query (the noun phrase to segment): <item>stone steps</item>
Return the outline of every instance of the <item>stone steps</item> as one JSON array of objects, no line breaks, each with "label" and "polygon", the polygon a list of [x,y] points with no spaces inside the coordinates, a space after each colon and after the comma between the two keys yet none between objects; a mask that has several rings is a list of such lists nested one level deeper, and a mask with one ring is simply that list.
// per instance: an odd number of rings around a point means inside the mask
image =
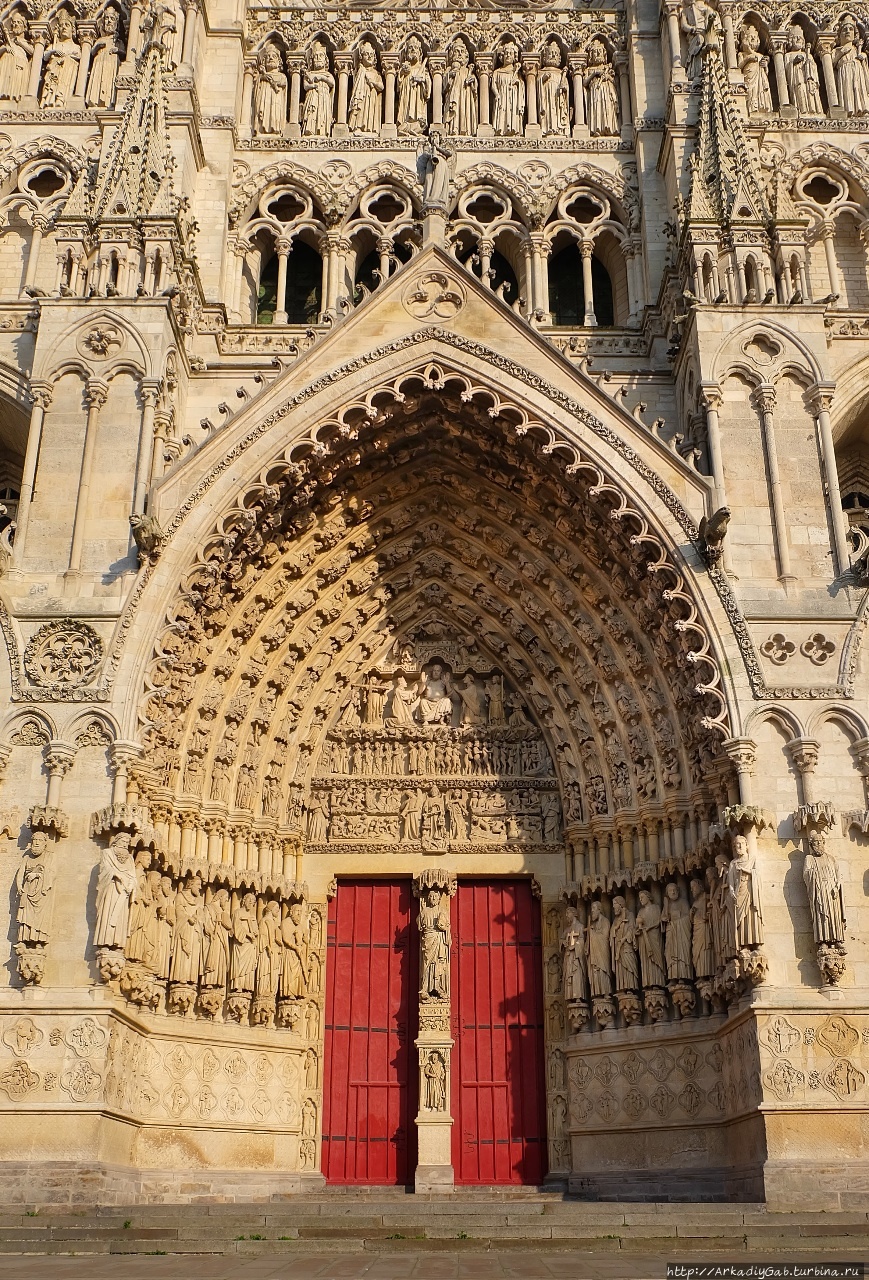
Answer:
[{"label": "stone steps", "polygon": [[466,1195],[464,1189],[439,1198],[354,1188],[262,1204],[144,1205],[56,1211],[46,1208],[0,1215],[0,1255],[142,1254],[281,1255],[324,1253],[478,1252],[491,1250],[562,1251],[691,1254],[698,1253],[815,1257],[869,1253],[869,1214],[854,1212],[771,1214],[760,1204],[602,1204],[572,1200],[559,1193]]}]

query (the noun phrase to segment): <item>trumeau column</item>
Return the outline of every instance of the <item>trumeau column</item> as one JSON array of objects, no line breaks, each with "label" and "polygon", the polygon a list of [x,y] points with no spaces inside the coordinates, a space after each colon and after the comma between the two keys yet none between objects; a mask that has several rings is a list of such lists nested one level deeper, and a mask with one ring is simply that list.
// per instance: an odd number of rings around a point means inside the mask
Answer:
[{"label": "trumeau column", "polygon": [[454,1185],[454,1174],[451,1159],[450,1056],[453,1043],[451,1036],[450,962],[451,958],[450,900],[456,893],[456,876],[444,868],[429,868],[413,879],[413,892],[420,902],[418,924],[420,938],[419,1033],[416,1043],[419,1061],[419,1110],[416,1119],[418,1134],[418,1163],[415,1176],[416,1192],[426,1192]]}]

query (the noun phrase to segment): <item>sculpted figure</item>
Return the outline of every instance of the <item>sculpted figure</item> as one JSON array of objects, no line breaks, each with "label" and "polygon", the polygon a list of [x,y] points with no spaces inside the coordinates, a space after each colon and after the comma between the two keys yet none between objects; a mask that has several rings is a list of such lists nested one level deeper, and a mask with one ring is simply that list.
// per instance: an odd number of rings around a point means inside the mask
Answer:
[{"label": "sculpted figure", "polygon": [[845,918],[841,879],[836,861],[827,851],[823,834],[813,832],[808,839],[809,850],[804,860],[803,877],[807,892],[815,942],[820,944],[844,943],[846,922]]},{"label": "sculpted figure", "polygon": [[642,982],[644,987],[662,986],[666,983],[661,928],[661,911],[653,901],[648,890],[641,890],[639,894],[640,908],[637,913],[636,924]]},{"label": "sculpted figure", "polygon": [[543,136],[566,136],[569,130],[569,93],[567,72],[562,63],[562,51],[556,40],[551,40],[542,51],[541,69],[538,76],[539,116]]},{"label": "sculpted figure", "polygon": [[761,944],[763,940],[763,927],[759,875],[754,854],[750,852],[748,841],[744,836],[738,835],[733,840],[734,855],[727,870],[728,907],[734,922],[735,942],[737,948]]},{"label": "sculpted figure", "polygon": [[413,710],[418,698],[417,690],[409,685],[406,678],[403,674],[399,674],[396,678],[390,701],[385,712],[385,718],[388,723],[407,724],[413,723]]},{"label": "sculpted figure", "polygon": [[173,936],[170,976],[172,983],[196,984],[200,978],[202,958],[203,911],[202,880],[195,874],[175,895],[175,921]]},{"label": "sculpted figure", "polygon": [[432,82],[419,40],[413,35],[407,42],[405,49],[405,57],[400,66],[398,80],[399,92],[396,118],[399,134],[421,134],[426,128],[428,116],[428,103],[432,90]]},{"label": "sculpted figure", "polygon": [[505,706],[504,681],[502,676],[496,675],[483,683],[488,697],[488,723],[496,728],[506,726],[507,720]]},{"label": "sculpted figure", "polygon": [[367,40],[358,47],[358,59],[354,75],[352,92],[349,107],[348,122],[351,133],[375,135],[380,133],[384,81],[377,67],[377,57],[375,49]]},{"label": "sculpted figure", "polygon": [[254,131],[259,136],[282,135],[287,117],[287,77],[283,70],[283,61],[280,49],[269,42],[260,52],[257,63],[258,73],[254,96]]},{"label": "sculpted figure", "polygon": [[432,129],[428,137],[421,147],[418,163],[422,176],[425,206],[446,209],[448,204],[450,179],[455,152],[451,146],[443,141],[440,129]]},{"label": "sculpted figure", "polygon": [[120,37],[120,18],[117,10],[111,7],[105,10],[99,23],[100,34],[93,46],[91,63],[86,92],[86,105],[108,107],[114,104],[115,83],[123,47]]},{"label": "sculpted figure", "polygon": [[469,829],[466,791],[460,790],[452,790],[446,794],[446,807],[449,818],[450,832],[450,837],[453,842],[466,842],[469,838]]},{"label": "sculpted figure", "polygon": [[150,967],[155,976],[163,981],[168,980],[171,962],[172,936],[175,920],[175,896],[172,881],[169,876],[161,876],[159,886],[154,886],[156,924],[155,929],[155,946]]},{"label": "sculpted figure", "polygon": [[417,924],[420,936],[420,996],[422,1000],[449,998],[449,972],[451,939],[449,901],[448,895],[434,886],[425,891],[421,898]]},{"label": "sculpted figure", "polygon": [[516,136],[522,134],[525,108],[525,84],[519,66],[519,53],[517,45],[511,41],[501,46],[497,56],[497,64],[492,74],[491,83],[494,100],[493,123],[494,133],[499,136]]},{"label": "sculpted figure", "polygon": [[693,878],[690,884],[691,902],[690,915],[692,935],[691,948],[693,966],[695,974],[698,978],[711,977],[715,971],[715,962],[710,903],[702,882]]},{"label": "sculpted figure", "polygon": [[707,49],[720,46],[721,23],[717,13],[703,0],[694,0],[682,7],[681,26],[687,37],[687,50],[686,73],[689,80],[693,81],[699,78],[702,70],[703,59]]},{"label": "sculpted figure", "polygon": [[304,72],[303,79],[303,86],[305,93],[302,111],[303,136],[329,136],[333,122],[335,79],[329,68],[328,53],[325,46],[317,40],[311,47],[309,63]]},{"label": "sculpted figure", "polygon": [[738,66],[745,79],[747,106],[749,113],[770,113],[773,109],[772,99],[767,70],[769,59],[760,52],[761,39],[759,31],[751,23],[743,23],[738,30]]},{"label": "sculpted figure", "polygon": [[307,838],[310,843],[323,843],[327,838],[329,817],[327,796],[322,793],[313,793],[308,802],[307,831]]},{"label": "sculpted figure", "polygon": [[668,979],[679,981],[690,980],[693,976],[691,951],[692,947],[691,910],[688,904],[680,895],[678,885],[672,881],[666,886],[664,906],[661,919],[665,932],[664,954]]},{"label": "sculpted figure", "polygon": [[2,26],[3,45],[0,54],[0,100],[20,101],[27,91],[33,46],[27,39],[28,31],[27,21],[20,12],[14,11]]},{"label": "sculpted figure", "polygon": [[204,986],[225,988],[229,976],[231,917],[229,895],[227,889],[217,889],[203,913],[203,946],[202,981]]},{"label": "sculpted figure", "polygon": [[102,854],[96,892],[96,920],[94,943],[96,947],[124,948],[128,937],[130,905],[136,886],[136,869],[130,851],[130,837],[128,833],[120,832],[112,836],[108,849]]},{"label": "sculpted figure", "polygon": [[442,843],[446,837],[444,817],[444,804],[443,799],[436,785],[432,784],[423,800],[421,822],[421,831],[422,839],[432,844]]},{"label": "sculpted figure", "polygon": [[452,690],[449,676],[440,664],[436,663],[432,666],[430,674],[422,676],[419,685],[419,694],[416,712],[417,720],[423,724],[450,724],[452,717],[453,703],[450,695]]},{"label": "sculpted figure", "polygon": [[19,896],[17,915],[18,930],[17,942],[46,943],[49,938],[49,908],[53,877],[51,858],[52,843],[44,831],[36,831],[32,834],[29,848],[25,854],[16,877],[16,886]]},{"label": "sculpted figure", "polygon": [[148,948],[147,928],[152,911],[152,887],[149,875],[151,856],[149,850],[139,850],[134,861],[136,877],[136,885],[131,904],[128,931],[128,939],[125,949],[127,959],[142,962],[146,960]]},{"label": "sculpted figure", "polygon": [[615,987],[616,991],[634,991],[640,988],[640,978],[636,945],[636,920],[632,912],[627,909],[625,900],[620,894],[612,899],[613,917],[610,933],[610,940]]},{"label": "sculpted figure", "polygon": [[277,994],[282,967],[282,929],[280,915],[280,904],[273,900],[266,903],[260,923],[257,950],[257,965],[255,991],[257,1000],[266,1007],[273,1004]]},{"label": "sculpted figure", "polygon": [[817,65],[807,44],[805,34],[802,27],[795,23],[789,27],[787,47],[784,57],[785,73],[791,102],[799,116],[824,116],[824,110],[821,98]]},{"label": "sculpted figure", "polygon": [[478,685],[472,673],[468,673],[461,684],[455,690],[462,704],[461,719],[462,725],[471,726],[484,726],[487,722],[487,714],[486,695]]},{"label": "sculpted figure", "polygon": [[417,841],[421,834],[421,819],[425,796],[421,789],[418,788],[407,793],[402,804],[400,813],[402,829],[401,838],[404,842]]},{"label": "sculpted figure", "polygon": [[285,998],[300,998],[307,994],[308,952],[308,941],[303,922],[303,905],[295,901],[290,907],[289,912],[281,927],[281,934],[283,942],[283,959],[281,975],[281,995]]},{"label": "sculpted figure", "polygon": [[588,1000],[588,985],[586,969],[585,932],[574,908],[569,905],[565,909],[565,924],[560,936],[560,944],[563,955],[563,994],[566,1001]]},{"label": "sculpted figure", "polygon": [[735,956],[738,950],[735,932],[735,914],[730,908],[728,881],[728,858],[723,854],[718,854],[715,859],[715,866],[710,878],[714,885],[711,897],[713,912],[713,934],[716,944],[716,964],[722,965]]},{"label": "sculpted figure", "polygon": [[430,1111],[446,1111],[446,1067],[442,1053],[436,1050],[431,1052],[423,1068],[424,1082],[424,1094],[423,1109]]},{"label": "sculpted figure", "polygon": [[840,21],[837,32],[837,42],[832,54],[839,104],[847,116],[857,116],[869,113],[869,68],[866,54],[863,49],[863,43],[854,20],[850,15],[844,15]]},{"label": "sculpted figure", "polygon": [[62,9],[57,15],[53,41],[45,50],[45,67],[42,92],[40,103],[43,108],[63,108],[74,95],[75,85],[82,50],[75,40],[75,27],[71,15]]},{"label": "sculpted figure", "polygon": [[257,962],[258,935],[259,931],[256,913],[256,896],[251,892],[247,892],[232,915],[231,986],[233,991],[253,992]]},{"label": "sculpted figure", "polygon": [[619,132],[618,107],[618,98],[613,68],[609,61],[606,47],[600,39],[590,41],[587,54],[587,66],[583,81],[586,93],[586,118],[591,136],[617,136]]},{"label": "sculpted figure", "polygon": [[454,42],[449,51],[449,65],[444,76],[444,120],[447,132],[452,135],[475,136],[478,127],[479,111],[478,102],[479,90],[475,72],[466,44],[460,39]]},{"label": "sculpted figure", "polygon": [[543,792],[541,798],[542,834],[544,843],[557,843],[560,838],[561,830],[561,807],[557,794],[553,792]]},{"label": "sculpted figure", "polygon": [[612,982],[610,940],[610,923],[603,914],[599,901],[593,901],[590,910],[586,947],[589,985],[592,996],[609,996],[612,992]]}]

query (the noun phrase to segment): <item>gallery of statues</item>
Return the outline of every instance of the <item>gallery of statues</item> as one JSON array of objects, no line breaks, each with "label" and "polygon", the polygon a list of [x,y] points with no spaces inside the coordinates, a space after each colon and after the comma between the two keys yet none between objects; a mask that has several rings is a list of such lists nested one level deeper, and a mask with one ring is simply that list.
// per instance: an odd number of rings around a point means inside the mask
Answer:
[{"label": "gallery of statues", "polygon": [[0,12],[0,848],[6,930],[0,999],[0,1194],[4,1203],[258,1200],[343,1186],[401,1186],[432,1194],[525,1184],[595,1198],[740,1200],[817,1210],[869,1205],[869,4],[835,0],[600,0],[335,0],[9,0]]}]

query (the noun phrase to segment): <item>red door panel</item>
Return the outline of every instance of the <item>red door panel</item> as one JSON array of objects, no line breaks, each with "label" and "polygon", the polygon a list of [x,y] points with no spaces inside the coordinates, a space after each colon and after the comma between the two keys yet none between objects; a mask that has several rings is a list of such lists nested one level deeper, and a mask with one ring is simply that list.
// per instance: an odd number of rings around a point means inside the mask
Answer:
[{"label": "red door panel", "polygon": [[328,937],[322,1170],[328,1182],[382,1185],[412,1183],[416,1164],[416,1081],[414,1039],[417,1032],[415,1017],[418,979],[418,941],[411,928],[412,900],[411,881],[358,880],[341,882],[329,908]]},{"label": "red door panel", "polygon": [[546,1123],[543,1066],[544,1045],[543,1036],[542,946],[539,905],[527,880],[460,881],[453,904],[453,1029],[452,1094],[453,1102],[452,1157],[457,1184],[540,1184],[546,1172]]}]

